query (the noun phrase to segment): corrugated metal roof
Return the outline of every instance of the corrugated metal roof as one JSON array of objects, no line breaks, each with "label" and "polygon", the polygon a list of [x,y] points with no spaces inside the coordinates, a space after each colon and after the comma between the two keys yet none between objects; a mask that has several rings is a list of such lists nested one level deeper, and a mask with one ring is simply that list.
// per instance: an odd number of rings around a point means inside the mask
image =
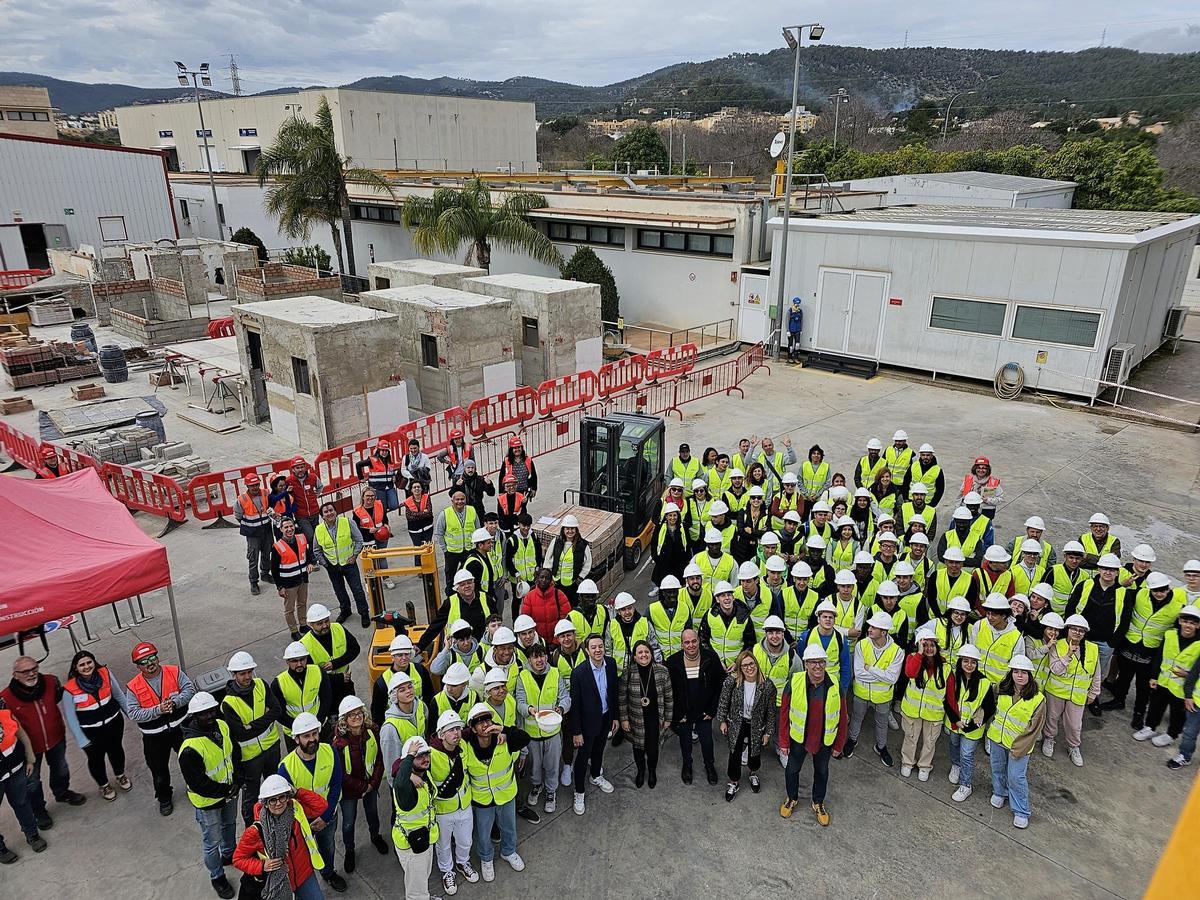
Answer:
[{"label": "corrugated metal roof", "polygon": [[919,205],[894,207],[821,215],[819,219],[855,222],[875,222],[895,224],[930,225],[969,228],[992,228],[1115,234],[1136,234],[1194,217],[1182,213],[1034,208],[1002,208]]},{"label": "corrugated metal roof", "polygon": [[1074,182],[973,171],[958,172],[920,173],[908,177],[982,187],[1020,192],[1067,188],[1077,186]]}]

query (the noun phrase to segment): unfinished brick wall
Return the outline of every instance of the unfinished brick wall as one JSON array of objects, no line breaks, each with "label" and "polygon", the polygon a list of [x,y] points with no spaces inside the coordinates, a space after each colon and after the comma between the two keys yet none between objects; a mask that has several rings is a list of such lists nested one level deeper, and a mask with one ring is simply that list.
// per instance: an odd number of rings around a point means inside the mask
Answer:
[{"label": "unfinished brick wall", "polygon": [[108,283],[93,282],[91,286],[95,299],[97,319],[100,325],[111,325],[110,310],[122,310],[140,315],[148,311],[152,317],[158,315],[158,306],[148,280],[128,280]]},{"label": "unfinished brick wall", "polygon": [[339,276],[317,277],[312,269],[306,267],[276,263],[268,263],[248,273],[239,273],[237,277],[237,288],[240,301],[244,303],[300,296],[317,296],[337,300],[342,300],[341,281]]}]

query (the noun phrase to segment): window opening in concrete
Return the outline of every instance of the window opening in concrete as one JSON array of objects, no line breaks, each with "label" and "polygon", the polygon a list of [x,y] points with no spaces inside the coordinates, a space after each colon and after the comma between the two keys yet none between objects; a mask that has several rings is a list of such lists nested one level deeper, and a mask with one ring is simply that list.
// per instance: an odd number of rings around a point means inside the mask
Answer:
[{"label": "window opening in concrete", "polygon": [[293,376],[295,385],[295,390],[297,394],[312,395],[308,360],[298,357],[292,357]]},{"label": "window opening in concrete", "polygon": [[107,241],[123,241],[127,240],[127,233],[124,216],[100,216],[98,219],[102,240]]},{"label": "window opening in concrete", "polygon": [[423,363],[424,367],[435,368],[439,368],[439,360],[437,343],[437,339],[434,335],[421,334],[421,344]]},{"label": "window opening in concrete", "polygon": [[537,318],[526,317],[522,317],[522,338],[523,346],[536,349],[540,346],[539,333],[539,324]]}]

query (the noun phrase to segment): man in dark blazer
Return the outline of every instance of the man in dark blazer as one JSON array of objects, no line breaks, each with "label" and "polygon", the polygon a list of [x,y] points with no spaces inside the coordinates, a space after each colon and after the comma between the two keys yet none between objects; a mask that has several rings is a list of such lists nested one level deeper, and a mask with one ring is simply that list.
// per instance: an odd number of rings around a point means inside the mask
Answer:
[{"label": "man in dark blazer", "polygon": [[[686,785],[693,782],[693,732],[699,739],[708,784],[715,785],[719,782],[714,759],[712,725],[726,673],[715,652],[701,644],[697,630],[689,628],[681,634],[682,649],[667,658],[665,665],[671,678],[675,719],[671,724],[679,738],[682,760],[682,780]],[[688,678],[688,669],[696,671],[696,677]]]},{"label": "man in dark blazer", "polygon": [[604,639],[598,635],[591,635],[585,644],[586,658],[571,672],[570,685],[572,703],[569,712],[575,750],[573,767],[574,811],[578,816],[585,812],[585,778],[590,763],[590,782],[605,793],[613,793],[614,787],[603,775],[603,756],[606,743],[618,727],[617,710],[618,681],[615,661],[604,654]]}]

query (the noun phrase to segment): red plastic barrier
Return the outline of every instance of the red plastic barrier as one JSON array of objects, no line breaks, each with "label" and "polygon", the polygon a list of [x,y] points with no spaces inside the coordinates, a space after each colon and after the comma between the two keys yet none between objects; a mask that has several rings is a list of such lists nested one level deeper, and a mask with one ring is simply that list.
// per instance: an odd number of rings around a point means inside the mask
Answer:
[{"label": "red plastic barrier", "polygon": [[645,381],[650,382],[679,376],[691,371],[695,366],[698,350],[695,344],[685,344],[652,351],[646,357]]},{"label": "red plastic barrier", "polygon": [[539,396],[537,391],[527,386],[521,386],[511,391],[478,400],[471,403],[467,411],[468,426],[472,435],[477,438],[483,438],[502,430],[520,425],[533,419],[537,413]]},{"label": "red plastic barrier", "polygon": [[15,289],[31,285],[52,274],[52,269],[25,269],[21,270],[6,270],[0,271],[0,289]]},{"label": "red plastic barrier", "polygon": [[357,470],[357,464],[369,458],[377,446],[386,445],[391,449],[392,458],[398,467],[400,458],[406,450],[407,432],[400,430],[389,435],[367,439],[320,452],[314,461],[314,467],[326,493],[344,490],[358,484],[360,480]]},{"label": "red plastic barrier", "polygon": [[642,354],[620,359],[603,365],[599,370],[596,393],[601,397],[606,397],[632,389],[644,380],[646,359]]},{"label": "red plastic barrier", "polygon": [[81,470],[85,468],[92,468],[102,472],[103,464],[91,456],[72,449],[51,444],[44,444],[43,447],[52,447],[55,451],[58,458],[60,473],[65,474]]},{"label": "red plastic barrier", "polygon": [[[421,450],[431,458],[450,444],[450,431],[458,429],[466,434],[467,424],[467,413],[460,406],[450,409],[416,420],[401,427],[421,442]],[[403,446],[402,453],[407,452],[407,446]]]},{"label": "red plastic barrier", "polygon": [[[288,459],[217,472],[212,472],[197,476],[189,482],[186,491],[186,498],[195,518],[202,520],[214,520],[219,517],[232,515],[237,498],[245,489],[244,477],[250,474],[256,474],[268,481],[276,473],[289,473],[292,461]],[[263,489],[269,491],[269,483]]]},{"label": "red plastic barrier", "polygon": [[139,510],[179,522],[186,520],[187,501],[183,491],[175,480],[163,475],[150,473],[143,470],[107,463],[100,471],[111,494],[129,509]]},{"label": "red plastic barrier", "polygon": [[538,411],[545,418],[564,411],[581,408],[592,401],[596,395],[597,375],[589,370],[543,382],[538,388]]},{"label": "red plastic barrier", "polygon": [[42,463],[41,448],[41,443],[28,435],[0,421],[0,442],[8,456],[26,468],[47,477],[49,473]]},{"label": "red plastic barrier", "polygon": [[207,334],[209,338],[234,337],[234,325],[232,316],[228,316],[211,320],[207,327]]}]

